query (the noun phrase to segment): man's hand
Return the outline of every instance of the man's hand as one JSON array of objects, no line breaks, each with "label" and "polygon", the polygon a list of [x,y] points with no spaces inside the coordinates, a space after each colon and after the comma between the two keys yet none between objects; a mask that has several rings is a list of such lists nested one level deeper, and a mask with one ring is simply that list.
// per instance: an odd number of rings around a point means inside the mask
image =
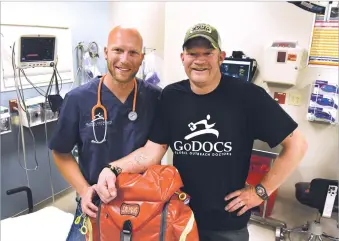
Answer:
[{"label": "man's hand", "polygon": [[233,198],[234,198],[225,208],[226,211],[232,212],[238,210],[239,208],[243,208],[236,214],[239,216],[243,214],[248,210],[259,205],[264,201],[256,194],[255,187],[251,185],[247,185],[246,187],[242,189],[229,194],[225,198],[225,200],[229,200]]},{"label": "man's hand", "polygon": [[96,218],[96,212],[98,211],[98,207],[93,204],[92,200],[94,196],[95,192],[95,185],[88,187],[87,192],[82,196],[81,197],[81,204],[82,212],[93,218]]},{"label": "man's hand", "polygon": [[96,186],[96,191],[102,201],[107,204],[108,203],[114,199],[117,195],[117,190],[115,186],[116,178],[115,174],[108,168],[104,168],[101,172],[99,176],[97,185]]}]

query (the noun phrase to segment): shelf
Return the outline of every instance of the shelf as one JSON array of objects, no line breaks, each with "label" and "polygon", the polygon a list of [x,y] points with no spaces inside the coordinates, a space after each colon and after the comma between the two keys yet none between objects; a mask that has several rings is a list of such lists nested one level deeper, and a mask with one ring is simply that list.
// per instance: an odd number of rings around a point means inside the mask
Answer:
[{"label": "shelf", "polygon": [[11,130],[7,130],[7,131],[0,132],[0,135],[7,134],[13,132]]}]

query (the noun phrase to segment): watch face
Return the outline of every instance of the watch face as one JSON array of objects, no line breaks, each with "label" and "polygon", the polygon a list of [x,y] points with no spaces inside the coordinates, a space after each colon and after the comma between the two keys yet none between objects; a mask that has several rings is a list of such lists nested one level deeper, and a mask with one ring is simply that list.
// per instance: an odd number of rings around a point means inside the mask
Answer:
[{"label": "watch face", "polygon": [[256,187],[256,192],[258,196],[265,200],[269,199],[268,198],[265,188],[259,185],[257,186]]},{"label": "watch face", "polygon": [[257,191],[258,195],[263,196],[265,193],[264,189],[261,187],[257,187]]},{"label": "watch face", "polygon": [[115,167],[115,169],[119,175],[122,171],[122,169],[120,167]]},{"label": "watch face", "polygon": [[257,188],[256,186],[257,194],[261,197],[265,197],[266,195],[265,189],[262,187],[258,186]]}]

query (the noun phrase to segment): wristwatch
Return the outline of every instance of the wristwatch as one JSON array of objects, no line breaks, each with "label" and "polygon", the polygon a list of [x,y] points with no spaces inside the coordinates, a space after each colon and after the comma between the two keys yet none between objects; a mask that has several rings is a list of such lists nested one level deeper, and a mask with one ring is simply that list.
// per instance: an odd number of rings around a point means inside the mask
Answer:
[{"label": "wristwatch", "polygon": [[118,176],[122,171],[123,170],[119,167],[114,166],[110,164],[107,164],[109,165],[105,166],[105,168],[109,168],[115,175],[117,178]]},{"label": "wristwatch", "polygon": [[269,197],[266,190],[264,186],[260,184],[257,184],[255,187],[256,193],[260,198],[264,200],[264,201],[269,199]]}]

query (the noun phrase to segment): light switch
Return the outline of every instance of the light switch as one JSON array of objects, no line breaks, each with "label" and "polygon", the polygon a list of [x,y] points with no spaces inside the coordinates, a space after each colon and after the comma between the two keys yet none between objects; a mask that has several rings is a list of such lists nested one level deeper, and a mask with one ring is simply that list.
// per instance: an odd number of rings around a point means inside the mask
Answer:
[{"label": "light switch", "polygon": [[297,106],[301,105],[301,95],[296,93],[289,93],[288,96],[288,103],[289,105],[293,105]]}]

